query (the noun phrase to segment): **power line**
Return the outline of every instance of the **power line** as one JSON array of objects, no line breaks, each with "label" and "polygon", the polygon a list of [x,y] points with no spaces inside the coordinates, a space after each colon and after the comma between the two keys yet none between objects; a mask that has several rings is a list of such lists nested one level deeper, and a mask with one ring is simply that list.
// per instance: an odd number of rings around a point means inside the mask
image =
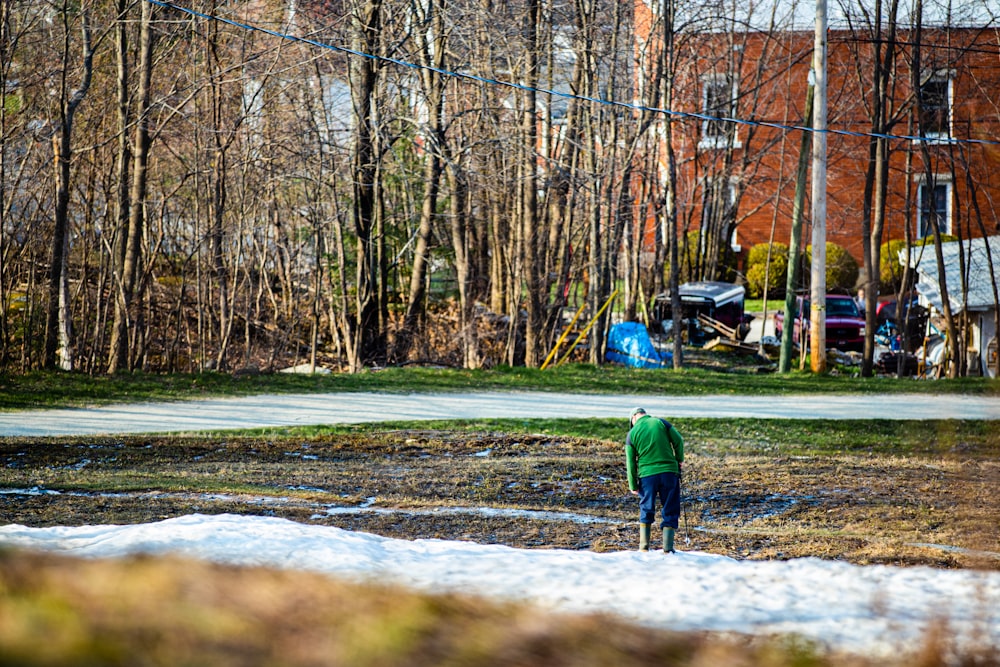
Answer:
[{"label": "power line", "polygon": [[937,145],[957,145],[962,144],[985,145],[1000,145],[1000,141],[995,140],[928,137],[876,133],[827,128],[819,130],[805,126],[766,121],[745,119],[674,110],[598,98],[549,89],[532,87],[517,83],[423,65],[396,58],[381,56],[244,23],[180,6],[166,0],[145,0],[150,3],[167,9],[171,9],[210,21],[215,21],[241,29],[265,34],[281,39],[305,44],[346,54],[396,65],[409,69],[430,71],[449,77],[528,92],[535,92],[557,97],[641,112],[655,113],[677,119],[721,122],[750,127],[760,127],[788,131],[794,131],[863,138],[878,138],[897,141],[928,142]]}]

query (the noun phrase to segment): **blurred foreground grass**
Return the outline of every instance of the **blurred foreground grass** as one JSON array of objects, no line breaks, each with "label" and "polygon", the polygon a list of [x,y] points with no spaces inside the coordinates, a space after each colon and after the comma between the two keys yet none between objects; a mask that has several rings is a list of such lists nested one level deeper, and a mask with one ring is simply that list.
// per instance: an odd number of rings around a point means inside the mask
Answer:
[{"label": "blurred foreground grass", "polygon": [[137,557],[120,560],[82,560],[0,551],[0,665],[25,667],[74,666],[128,666],[215,667],[272,666],[430,667],[469,666],[568,667],[661,665],[703,667],[866,667],[876,665],[912,665],[928,667],[949,664],[997,665],[996,656],[949,656],[947,643],[939,637],[895,662],[825,654],[804,642],[714,636],[706,633],[675,633],[638,627],[604,616],[570,616],[522,605],[500,604],[466,596],[417,594],[396,588],[347,583],[317,574],[256,568],[241,568],[170,558]]}]

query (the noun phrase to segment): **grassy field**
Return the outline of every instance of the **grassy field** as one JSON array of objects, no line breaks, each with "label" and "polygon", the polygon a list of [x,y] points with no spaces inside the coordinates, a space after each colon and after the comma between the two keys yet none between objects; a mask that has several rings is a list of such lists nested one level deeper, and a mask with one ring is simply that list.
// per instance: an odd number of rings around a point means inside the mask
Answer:
[{"label": "grassy field", "polygon": [[[635,503],[625,491],[621,456],[622,420],[494,420],[486,422],[424,422],[300,429],[181,438],[2,439],[0,445],[0,521],[34,526],[148,522],[191,513],[261,513],[408,539],[426,537],[464,539],[529,548],[565,548],[604,551],[635,548]],[[649,631],[606,618],[552,616],[533,609],[452,596],[439,597],[345,584],[309,574],[235,568],[151,558],[88,562],[8,552],[0,558],[0,661],[1,665],[642,665],[848,666],[876,664],[856,656],[829,655],[797,642]],[[995,493],[1000,477],[1000,434],[978,422],[820,422],[688,419],[676,421],[688,443],[682,547],[755,560],[816,556],[865,563],[1000,570]],[[441,506],[522,508],[594,515],[611,520],[600,523],[422,512]],[[947,637],[939,637],[898,665],[997,664],[995,656],[972,656],[956,664],[948,654]],[[356,513],[322,514],[330,506],[358,508]],[[364,511],[373,497],[379,509],[396,508],[391,514]]]},{"label": "grassy field", "polygon": [[[635,501],[625,490],[622,453],[625,419],[498,419],[276,429],[179,437],[0,438],[0,522],[37,526],[148,522],[193,513],[268,514],[406,539],[432,537],[516,546],[607,551],[636,548]],[[650,631],[604,617],[567,617],[457,596],[426,596],[395,589],[350,585],[313,575],[149,558],[86,562],[32,554],[0,552],[0,665],[414,665],[728,665],[754,667],[883,665],[858,656],[832,655],[792,639],[743,638]],[[677,419],[687,443],[680,548],[762,560],[815,556],[857,563],[1000,570],[996,490],[1000,484],[1000,433],[992,423],[950,420],[919,422]],[[929,382],[757,374],[751,367],[727,365],[725,370],[641,371],[574,366],[546,372],[509,368],[487,373],[411,368],[332,377],[211,375],[93,378],[53,373],[0,379],[3,409],[264,392],[530,389],[696,393],[768,393],[834,391],[943,391],[996,394],[995,381]],[[946,632],[898,659],[898,665],[1000,665],[1000,655],[951,655]],[[604,522],[426,512],[440,507],[545,509],[603,517]]]},{"label": "grassy field", "polygon": [[[10,490],[40,488],[60,494],[0,494],[0,521],[30,525],[145,522],[196,512],[258,513],[265,498],[269,512],[304,522],[328,505],[359,506],[375,498],[379,507],[408,509],[398,514],[349,513],[331,516],[322,523],[398,537],[466,538],[527,548],[552,546],[603,551],[633,548],[635,506],[624,485],[622,456],[623,420],[517,420],[470,422],[424,422],[290,429],[199,437],[139,437],[36,440],[8,438],[0,441],[0,487]],[[977,556],[978,552],[1000,552],[991,492],[1000,480],[1000,433],[981,422],[951,421],[914,422],[678,419],[674,423],[686,437],[684,537],[692,548],[740,558],[770,559],[817,555],[854,562],[1000,568],[1000,560]],[[615,521],[597,524],[447,516],[431,518],[415,510],[442,506],[517,508],[595,514]],[[957,547],[956,552],[913,545],[928,543]]]}]

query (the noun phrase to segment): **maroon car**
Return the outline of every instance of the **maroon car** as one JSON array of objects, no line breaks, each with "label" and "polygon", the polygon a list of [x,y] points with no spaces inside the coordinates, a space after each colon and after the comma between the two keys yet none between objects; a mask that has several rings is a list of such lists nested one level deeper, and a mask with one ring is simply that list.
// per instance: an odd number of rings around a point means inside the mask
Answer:
[{"label": "maroon car", "polygon": [[[866,325],[864,316],[853,298],[845,295],[827,294],[826,299],[826,343],[828,348],[834,348],[845,351],[863,351]],[[807,336],[809,330],[810,300],[800,295],[796,300],[796,309],[792,335],[793,342],[798,345],[800,340],[800,332],[804,331]],[[779,311],[774,318],[775,336],[781,338],[784,327],[783,312]]]}]

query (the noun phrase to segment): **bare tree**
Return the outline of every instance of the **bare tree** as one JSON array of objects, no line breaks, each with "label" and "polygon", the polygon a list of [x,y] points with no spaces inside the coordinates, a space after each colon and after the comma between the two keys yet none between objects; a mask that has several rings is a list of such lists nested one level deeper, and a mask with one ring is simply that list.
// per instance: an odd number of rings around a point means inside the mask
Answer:
[{"label": "bare tree", "polygon": [[[857,39],[851,46],[871,44],[871,54],[857,53],[855,59],[859,88],[863,91],[871,91],[871,97],[863,99],[870,121],[869,156],[864,189],[862,215],[862,236],[866,330],[865,344],[862,362],[862,376],[873,376],[874,338],[876,326],[876,312],[880,273],[880,252],[887,211],[887,197],[891,145],[886,135],[898,121],[892,105],[894,80],[896,69],[896,30],[899,5],[898,0],[890,0],[887,8],[878,0],[868,25],[862,26]],[[865,65],[871,66],[870,72],[862,70]]]},{"label": "bare tree", "polygon": [[[34,142],[30,138],[24,119],[25,94],[15,74],[18,68],[18,59],[23,39],[34,30],[37,15],[15,2],[1,2],[0,7],[0,83],[0,159],[0,368],[4,368],[13,356],[11,318],[13,313],[30,311],[31,303],[26,292],[22,294],[15,290],[21,272],[14,266],[23,266],[22,262],[15,262],[20,249],[16,239],[19,223],[28,223],[28,211],[21,205],[32,162]],[[25,327],[22,342],[30,336],[31,327]],[[11,213],[17,204],[22,214],[12,217]],[[34,266],[29,269],[29,275],[33,275]]]},{"label": "bare tree", "polygon": [[[367,365],[384,363],[386,356],[385,330],[380,324],[380,299],[378,291],[384,288],[380,276],[381,238],[374,233],[376,224],[378,155],[376,134],[378,122],[376,88],[379,66],[373,57],[355,57],[350,62],[350,78],[354,120],[354,144],[352,152],[353,196],[351,217],[357,244],[355,319],[348,343],[348,363],[353,372]],[[383,25],[382,0],[354,0],[351,4],[352,44],[355,51],[372,56],[379,55]]]},{"label": "bare tree", "polygon": [[425,117],[418,120],[418,131],[422,139],[424,164],[422,181],[423,193],[408,292],[407,306],[403,321],[397,333],[392,358],[396,363],[405,361],[412,345],[414,332],[424,317],[430,238],[433,224],[437,215],[438,197],[444,172],[442,156],[446,142],[445,131],[445,77],[443,71],[449,46],[444,17],[451,8],[446,0],[416,0],[411,5],[413,28],[417,60],[420,64],[419,79],[423,96],[422,106]]},{"label": "bare tree", "polygon": [[[683,351],[681,335],[682,308],[679,289],[680,283],[680,268],[679,239],[677,226],[676,161],[673,126],[670,118],[664,122],[663,132],[666,160],[665,189],[665,203],[663,209],[663,226],[666,231],[664,241],[669,249],[669,289],[671,297],[671,306],[673,338],[672,362],[675,369],[683,368]],[[663,59],[664,65],[663,74],[665,78],[662,91],[664,109],[671,109],[674,102],[674,78],[676,70],[675,35],[675,0],[663,0],[662,9]]]},{"label": "bare tree", "polygon": [[[119,129],[121,133],[118,174],[121,179],[118,202],[121,221],[127,208],[128,217],[126,226],[121,229],[121,252],[114,257],[117,295],[108,366],[108,372],[113,373],[132,366],[129,341],[129,325],[133,322],[135,293],[141,259],[141,245],[145,228],[147,176],[150,142],[149,120],[153,62],[153,35],[152,31],[153,5],[141,2],[140,23],[137,104],[135,112],[134,140],[131,147],[125,145],[124,139],[129,118],[128,109],[121,104],[128,96],[121,88],[127,79],[124,45],[119,45]],[[124,188],[128,156],[132,156],[131,185],[126,199]],[[119,31],[119,39],[124,40],[124,34]]]},{"label": "bare tree", "polygon": [[68,78],[71,70],[71,7],[65,0],[59,11],[63,35],[62,64],[60,79],[59,126],[53,140],[56,192],[53,239],[48,288],[48,301],[44,358],[43,365],[47,368],[55,368],[58,347],[59,365],[65,370],[72,370],[74,364],[68,294],[68,262],[70,223],[69,217],[71,144],[75,116],[90,87],[93,71],[92,35],[88,8],[80,8],[79,17],[82,40],[81,46],[82,56],[80,80],[76,88],[70,91]]},{"label": "bare tree", "polygon": [[[934,247],[938,268],[938,279],[944,320],[947,331],[948,358],[952,361],[949,366],[949,376],[954,377],[960,373],[960,367],[963,357],[959,331],[952,313],[942,248],[941,231],[939,224],[939,216],[932,214],[929,227],[934,239]],[[914,91],[920,91],[922,78],[924,74],[922,64],[923,0],[916,0],[913,18],[913,51],[911,59],[911,80]],[[935,181],[932,152],[928,142],[924,141],[920,143],[920,151],[925,171],[927,191],[933,192]],[[919,136],[927,136],[928,129],[925,125],[927,116],[923,112],[923,102],[920,95],[916,94],[914,98],[915,113],[917,118],[917,128]]]}]

